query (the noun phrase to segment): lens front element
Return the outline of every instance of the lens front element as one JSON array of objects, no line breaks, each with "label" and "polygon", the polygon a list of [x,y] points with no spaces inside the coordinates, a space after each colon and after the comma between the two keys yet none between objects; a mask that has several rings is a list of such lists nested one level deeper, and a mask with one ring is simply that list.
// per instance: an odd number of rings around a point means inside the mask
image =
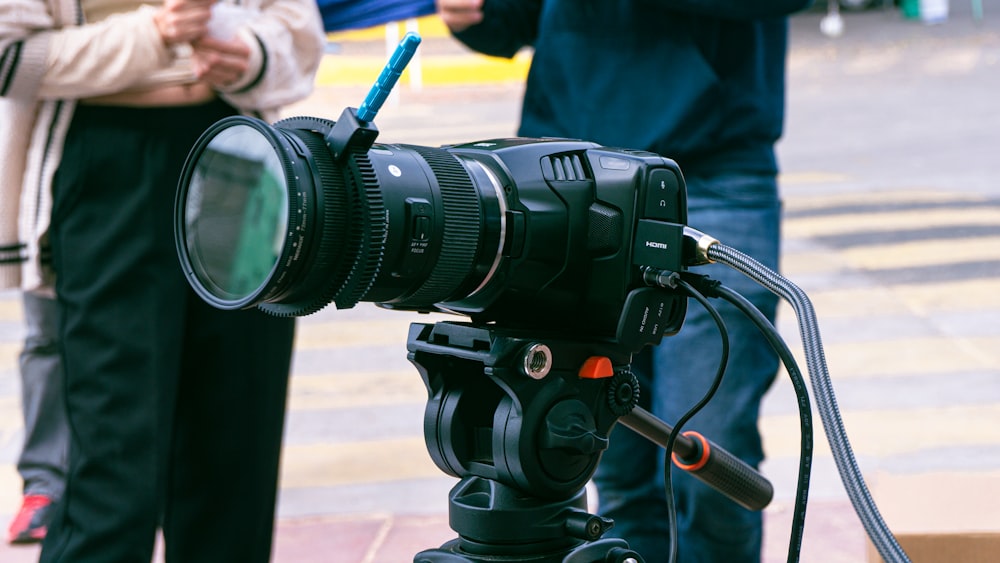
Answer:
[{"label": "lens front element", "polygon": [[236,118],[228,124],[219,123],[202,138],[189,157],[178,204],[183,206],[179,228],[183,229],[181,254],[185,267],[198,283],[194,284],[199,293],[209,292],[212,304],[226,308],[238,308],[255,298],[266,285],[280,258],[288,225],[288,184],[282,161],[273,142],[261,130],[242,118]]}]

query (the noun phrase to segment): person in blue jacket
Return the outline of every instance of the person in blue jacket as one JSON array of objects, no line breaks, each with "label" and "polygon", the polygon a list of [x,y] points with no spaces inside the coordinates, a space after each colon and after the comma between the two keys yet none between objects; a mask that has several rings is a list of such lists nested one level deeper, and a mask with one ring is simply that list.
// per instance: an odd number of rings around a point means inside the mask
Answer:
[{"label": "person in blue jacket", "polygon": [[[438,0],[438,12],[457,38],[472,49],[492,56],[511,57],[523,47],[533,47],[518,134],[526,137],[551,136],[585,139],[609,146],[649,150],[677,161],[687,183],[690,226],[748,254],[774,270],[778,270],[780,213],[775,146],[783,127],[788,16],[808,6],[810,0]],[[600,513],[616,521],[608,536],[622,537],[648,561],[665,560],[669,545],[663,450],[628,430],[617,427],[595,475]],[[756,468],[764,457],[757,424],[760,402],[777,374],[778,360],[756,328],[731,306],[717,302],[730,332],[731,354],[722,387],[704,409],[687,424]],[[705,395],[717,370],[722,345],[713,321],[696,303],[691,305],[681,332],[637,354],[632,367],[642,383],[640,404],[671,425]],[[763,515],[745,509],[676,469],[672,475],[678,520],[679,562],[752,562],[761,560]],[[695,268],[747,297],[773,321],[777,298],[738,272],[719,265]]]}]

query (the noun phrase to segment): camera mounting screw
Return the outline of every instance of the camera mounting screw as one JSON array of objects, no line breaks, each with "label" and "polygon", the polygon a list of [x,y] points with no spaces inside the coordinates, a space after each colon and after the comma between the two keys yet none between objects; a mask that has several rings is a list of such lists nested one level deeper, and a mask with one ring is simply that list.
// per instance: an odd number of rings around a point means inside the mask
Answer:
[{"label": "camera mounting screw", "polygon": [[527,347],[523,356],[523,370],[524,374],[536,380],[540,380],[546,377],[552,366],[552,354],[550,348],[544,344],[534,343]]}]

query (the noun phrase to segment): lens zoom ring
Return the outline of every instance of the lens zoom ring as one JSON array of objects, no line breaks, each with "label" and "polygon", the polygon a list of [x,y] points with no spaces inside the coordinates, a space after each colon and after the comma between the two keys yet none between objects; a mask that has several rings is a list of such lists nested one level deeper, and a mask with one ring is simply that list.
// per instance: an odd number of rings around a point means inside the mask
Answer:
[{"label": "lens zoom ring", "polygon": [[358,240],[356,256],[353,266],[342,289],[338,294],[336,300],[337,307],[341,309],[354,307],[372,287],[381,267],[387,230],[386,226],[384,202],[374,169],[366,152],[358,151],[349,156],[351,173],[353,177],[355,201],[359,204],[351,207],[358,215],[359,222],[352,221],[351,240]]},{"label": "lens zoom ring", "polygon": [[314,162],[321,181],[323,197],[321,210],[323,223],[317,252],[308,278],[318,275],[321,289],[317,292],[307,296],[308,302],[299,304],[294,315],[299,316],[311,314],[320,310],[333,301],[338,291],[343,285],[349,272],[348,264],[344,264],[343,253],[346,243],[349,220],[348,196],[342,171],[337,166],[326,147],[325,139],[321,135],[308,131],[297,132],[313,156]]},{"label": "lens zoom ring", "polygon": [[406,300],[411,303],[423,305],[443,301],[451,297],[473,270],[473,264],[478,250],[482,220],[482,213],[478,195],[467,171],[454,155],[443,150],[418,146],[405,146],[418,154],[427,162],[439,184],[444,216],[444,231],[441,243],[441,250],[434,268],[423,285]]}]

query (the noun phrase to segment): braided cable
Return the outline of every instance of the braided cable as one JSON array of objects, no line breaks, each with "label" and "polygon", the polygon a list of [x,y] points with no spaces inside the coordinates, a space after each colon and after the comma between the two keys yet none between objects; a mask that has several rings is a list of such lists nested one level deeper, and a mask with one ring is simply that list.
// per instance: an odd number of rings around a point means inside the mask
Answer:
[{"label": "braided cable", "polygon": [[872,498],[859,468],[843,424],[827,366],[816,315],[810,300],[803,290],[785,278],[744,253],[720,243],[713,243],[707,249],[707,259],[726,265],[739,271],[792,305],[796,315],[806,357],[806,363],[818,409],[841,479],[850,500],[864,527],[876,548],[886,563],[909,563],[909,559],[884,521]]}]

